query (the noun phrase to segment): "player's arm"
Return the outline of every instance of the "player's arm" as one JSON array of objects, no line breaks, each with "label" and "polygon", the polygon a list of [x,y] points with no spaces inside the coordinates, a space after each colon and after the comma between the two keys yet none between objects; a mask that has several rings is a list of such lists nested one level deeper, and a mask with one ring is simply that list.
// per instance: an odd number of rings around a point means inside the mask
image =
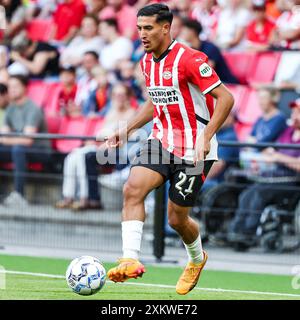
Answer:
[{"label": "player's arm", "polygon": [[228,116],[232,108],[234,103],[234,99],[232,95],[228,89],[222,84],[219,85],[219,86],[212,90],[209,94],[213,96],[216,100],[216,104],[214,112],[211,118],[204,131],[205,136],[210,140],[219,129],[222,125]]},{"label": "player's arm", "polygon": [[226,119],[230,112],[232,108],[234,103],[234,99],[232,95],[226,87],[222,84],[221,84],[209,92],[216,100],[216,104],[214,112],[209,122],[205,128],[202,133],[197,139],[195,151],[195,161],[204,160],[210,150],[210,141],[222,125]]},{"label": "player's arm", "polygon": [[120,146],[127,141],[128,136],[134,132],[137,129],[142,127],[150,121],[152,120],[153,116],[153,105],[150,99],[150,97],[137,113],[135,117],[131,120],[125,128],[118,128],[118,129],[114,134],[107,138],[106,145],[109,147],[118,147]]}]

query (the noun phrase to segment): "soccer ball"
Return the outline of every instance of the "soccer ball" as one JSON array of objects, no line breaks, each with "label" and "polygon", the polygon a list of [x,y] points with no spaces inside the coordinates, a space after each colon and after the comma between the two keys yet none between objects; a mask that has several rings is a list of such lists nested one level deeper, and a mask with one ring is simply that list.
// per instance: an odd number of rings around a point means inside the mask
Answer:
[{"label": "soccer ball", "polygon": [[106,270],[98,259],[90,256],[82,256],[71,261],[71,262],[67,269],[66,274],[66,280],[69,287],[76,293],[80,295],[91,295],[96,293],[102,289],[105,283],[106,279]]}]

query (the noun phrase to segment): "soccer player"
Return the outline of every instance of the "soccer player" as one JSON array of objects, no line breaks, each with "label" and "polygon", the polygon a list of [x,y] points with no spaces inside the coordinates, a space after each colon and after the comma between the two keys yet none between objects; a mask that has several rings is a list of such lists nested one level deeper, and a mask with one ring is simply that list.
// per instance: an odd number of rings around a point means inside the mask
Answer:
[{"label": "soccer player", "polygon": [[[170,31],[173,15],[165,4],[151,4],[140,9],[137,14],[138,19],[137,24],[139,35],[145,50],[145,54],[141,61],[141,65],[149,95],[149,99],[127,126],[107,138],[107,146],[111,148],[120,146],[126,142],[128,136],[136,129],[141,127],[153,119],[153,129],[147,142],[134,160],[129,177],[123,189],[124,200],[122,216],[122,228],[123,256],[119,261],[119,265],[108,271],[108,277],[115,282],[122,282],[128,279],[140,277],[145,272],[145,268],[139,260],[142,234],[145,217],[144,199],[150,191],[162,185],[166,180],[170,181],[168,208],[168,221],[171,227],[175,229],[182,239],[189,257],[189,261],[178,282],[176,288],[177,294],[186,294],[196,286],[201,272],[208,258],[207,254],[202,248],[198,224],[189,216],[189,212],[194,203],[207,174],[214,161],[217,160],[217,142],[215,134],[225,120],[233,106],[233,98],[231,94],[221,82],[215,72],[207,63],[208,59],[206,55],[177,42],[171,38]],[[208,94],[216,99],[215,107],[205,101]]]}]

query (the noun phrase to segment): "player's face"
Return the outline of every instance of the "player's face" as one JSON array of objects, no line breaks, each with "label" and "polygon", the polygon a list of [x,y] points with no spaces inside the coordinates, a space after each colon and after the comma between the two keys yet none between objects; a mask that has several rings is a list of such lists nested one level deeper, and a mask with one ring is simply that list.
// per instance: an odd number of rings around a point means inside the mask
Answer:
[{"label": "player's face", "polygon": [[156,22],[156,16],[138,16],[137,26],[140,38],[142,42],[145,51],[149,53],[155,51],[160,48],[166,36],[170,31],[170,25],[167,23],[160,23]]}]

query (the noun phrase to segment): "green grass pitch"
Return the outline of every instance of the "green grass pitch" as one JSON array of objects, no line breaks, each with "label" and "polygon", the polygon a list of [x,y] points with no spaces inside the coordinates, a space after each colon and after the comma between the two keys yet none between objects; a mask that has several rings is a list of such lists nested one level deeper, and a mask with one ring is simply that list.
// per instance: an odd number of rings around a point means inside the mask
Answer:
[{"label": "green grass pitch", "polygon": [[[122,299],[143,300],[157,299],[166,300],[222,300],[237,299],[241,300],[248,299],[255,300],[259,299],[278,300],[295,299],[300,300],[300,290],[293,289],[291,284],[292,276],[283,276],[234,272],[228,272],[204,270],[197,287],[186,296],[181,296],[176,294],[174,287],[182,271],[180,267],[170,267],[146,266],[147,271],[143,278],[137,280],[133,280],[128,283],[118,284],[107,282],[102,290],[95,295],[86,297],[77,295],[68,288],[65,280],[63,277],[70,260],[62,259],[0,255],[0,265],[10,272],[15,271],[20,273],[6,273],[6,289],[0,289],[0,300],[53,299],[58,300],[81,299],[112,300],[124,300]],[[38,273],[61,276],[57,277],[38,276]],[[109,263],[103,263],[107,271],[112,265]]]}]

